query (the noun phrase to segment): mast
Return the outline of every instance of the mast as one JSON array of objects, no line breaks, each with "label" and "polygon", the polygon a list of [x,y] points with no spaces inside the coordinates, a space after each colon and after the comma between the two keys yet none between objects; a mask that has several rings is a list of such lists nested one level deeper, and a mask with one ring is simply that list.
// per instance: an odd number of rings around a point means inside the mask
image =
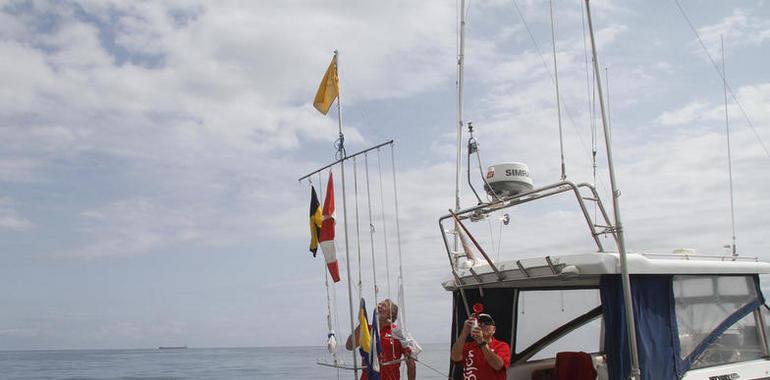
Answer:
[{"label": "mast", "polygon": [[615,229],[620,260],[622,282],[628,339],[631,366],[629,380],[641,380],[641,373],[639,365],[637,342],[636,337],[635,320],[633,312],[633,303],[631,298],[630,279],[627,266],[624,233],[621,219],[619,199],[620,193],[616,182],[611,143],[601,85],[601,78],[590,10],[589,0],[585,0],[586,8],[593,59],[593,63],[597,87],[607,154],[608,166],[612,191],[612,195],[615,223]]},{"label": "mast", "polygon": [[[457,127],[457,138],[456,163],[455,212],[459,211],[460,207],[460,195],[459,191],[460,183],[460,171],[462,148],[462,131],[464,123],[463,119],[464,99],[464,59],[465,15],[465,0],[461,0],[460,6],[459,35],[459,51],[457,60],[458,86],[458,92]],[[458,226],[455,222],[454,231],[454,235],[453,248],[455,252],[458,250]]]},{"label": "mast", "polygon": [[[341,173],[342,188],[343,198],[343,210],[346,260],[348,293],[349,297],[349,307],[351,336],[355,331],[352,292],[351,281],[349,240],[347,226],[346,190],[345,183],[345,165],[343,161],[340,163]],[[341,96],[341,89],[339,90],[337,100],[338,122],[339,143],[337,147],[337,157],[340,161],[345,158],[346,154],[344,146],[344,135],[342,131]],[[355,349],[352,349],[354,376],[354,380],[358,380],[358,373],[357,354]],[[339,55],[337,49],[334,52],[337,64],[337,76],[340,77],[339,72]]]},{"label": "mast", "polygon": [[723,36],[720,35],[722,58],[722,73],[724,93],[724,100],[725,122],[728,158],[730,199],[731,216],[732,238],[731,250],[732,256],[737,256],[735,226],[734,200],[733,187],[732,165],[731,154],[730,131],[729,126],[728,103],[726,71]]}]

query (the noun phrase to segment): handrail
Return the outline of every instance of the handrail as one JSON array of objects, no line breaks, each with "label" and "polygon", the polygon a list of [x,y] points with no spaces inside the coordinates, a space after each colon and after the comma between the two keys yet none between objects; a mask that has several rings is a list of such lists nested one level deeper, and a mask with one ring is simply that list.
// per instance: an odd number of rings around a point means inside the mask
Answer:
[{"label": "handrail", "polygon": [[[591,184],[585,183],[576,184],[571,181],[565,180],[523,193],[501,198],[495,201],[459,210],[457,213],[452,212],[439,218],[439,228],[446,243],[446,232],[443,226],[444,220],[456,217],[458,220],[469,219],[474,215],[485,214],[544,198],[570,191],[573,192],[599,252],[605,252],[602,242],[599,238],[599,234],[610,233],[616,241],[617,239],[616,231],[596,190]],[[579,188],[588,188],[599,209],[606,228],[605,232],[598,232],[585,203]],[[447,243],[446,247],[454,274],[456,273],[451,257],[451,253]],[[488,259],[489,264],[494,265],[492,260]]]},{"label": "handrail", "polygon": [[465,225],[458,219],[456,214],[449,210],[449,211],[453,218],[456,222],[468,236],[479,251],[485,259],[489,264],[492,269],[497,275],[499,280],[503,280],[505,278],[498,269],[490,257],[486,253],[474,237],[470,233]]}]

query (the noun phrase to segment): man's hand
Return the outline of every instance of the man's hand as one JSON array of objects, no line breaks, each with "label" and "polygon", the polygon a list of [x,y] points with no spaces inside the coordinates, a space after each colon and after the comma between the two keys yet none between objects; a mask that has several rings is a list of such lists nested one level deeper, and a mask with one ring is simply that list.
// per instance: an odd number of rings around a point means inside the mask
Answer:
[{"label": "man's hand", "polygon": [[462,332],[466,337],[470,334],[475,322],[475,318],[471,317],[465,321]]},{"label": "man's hand", "polygon": [[477,326],[472,328],[471,333],[471,337],[475,340],[477,344],[479,344],[484,341],[482,330],[480,327]]},{"label": "man's hand", "polygon": [[451,360],[457,362],[461,362],[463,355],[463,347],[467,338],[470,334],[472,330],[476,320],[472,317],[466,320],[460,333],[452,347],[451,352]]},{"label": "man's hand", "polygon": [[348,336],[347,340],[346,341],[345,348],[349,351],[353,350],[353,349],[359,345],[358,339],[359,337],[359,332],[361,327],[360,325],[355,328],[355,329],[353,334]]}]

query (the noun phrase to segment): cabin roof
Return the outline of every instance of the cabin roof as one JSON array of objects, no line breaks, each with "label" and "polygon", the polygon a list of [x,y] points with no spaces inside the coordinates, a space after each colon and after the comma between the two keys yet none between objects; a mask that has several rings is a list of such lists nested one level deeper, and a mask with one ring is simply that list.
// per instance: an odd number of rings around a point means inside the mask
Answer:
[{"label": "cabin roof", "polygon": [[[500,274],[496,274],[488,263],[478,263],[471,268],[458,271],[458,276],[463,287],[475,287],[480,285],[486,287],[553,287],[592,286],[597,285],[601,274],[621,274],[618,252],[604,252],[602,253],[589,253],[554,256],[547,256],[505,261],[495,263]],[[626,254],[629,274],[770,274],[770,263],[759,261],[757,257],[739,256],[714,256],[690,254],[668,254],[635,252]],[[458,288],[453,277],[443,282],[444,289],[453,290]],[[547,264],[550,258],[551,265]]]}]

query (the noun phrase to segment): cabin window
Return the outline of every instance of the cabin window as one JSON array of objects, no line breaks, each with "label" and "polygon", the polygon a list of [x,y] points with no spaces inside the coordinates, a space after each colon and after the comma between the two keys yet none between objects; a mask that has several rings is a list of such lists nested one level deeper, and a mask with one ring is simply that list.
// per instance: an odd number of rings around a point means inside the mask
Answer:
[{"label": "cabin window", "polygon": [[[517,309],[517,317],[515,341],[516,353],[519,354],[560,327],[598,307],[601,303],[598,289],[570,289],[565,290],[546,290],[520,291]],[[600,348],[601,332],[601,318],[597,318],[581,325],[560,338],[543,344],[543,348],[538,348],[537,352],[531,359],[554,358],[559,351],[571,351],[598,352]]]},{"label": "cabin window", "polygon": [[754,312],[746,316],[729,328],[715,341],[709,345],[706,349],[696,360],[693,364],[691,368],[699,368],[734,362],[758,359],[762,358],[763,354],[759,337]]},{"label": "cabin window", "polygon": [[[757,296],[753,278],[749,276],[674,276],[673,287],[677,325],[680,343],[680,354],[682,359],[686,359],[715,329],[740,308],[755,300]],[[740,330],[745,330],[749,328],[745,318],[730,328],[735,333]],[[698,358],[704,363],[711,363],[716,354],[706,355],[710,348]],[[735,338],[729,329],[719,340],[724,339],[723,344],[729,344]],[[750,336],[748,342],[752,341]]]},{"label": "cabin window", "polygon": [[589,353],[595,353],[600,351],[600,340],[602,324],[601,316],[589,322],[578,327],[564,336],[550,343],[544,347],[528,360],[538,360],[552,358],[556,357],[557,353],[566,351],[575,352],[583,351]]}]

